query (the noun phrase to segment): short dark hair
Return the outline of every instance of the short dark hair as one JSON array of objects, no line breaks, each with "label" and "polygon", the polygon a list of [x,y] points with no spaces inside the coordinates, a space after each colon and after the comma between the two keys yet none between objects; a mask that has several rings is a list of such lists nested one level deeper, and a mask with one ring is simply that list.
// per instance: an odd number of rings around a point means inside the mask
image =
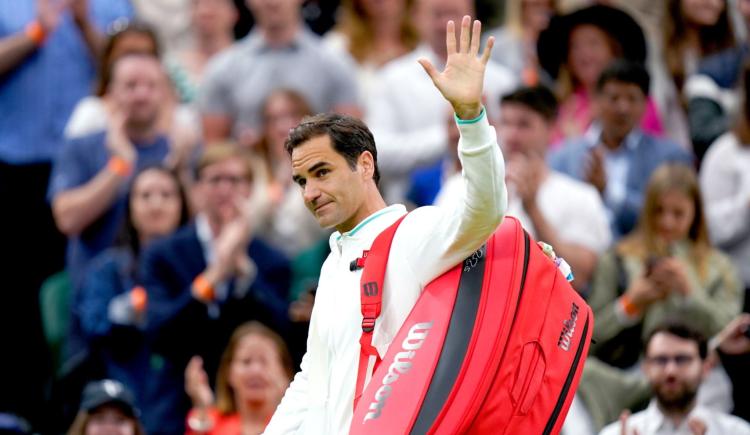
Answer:
[{"label": "short dark hair", "polygon": [[545,86],[538,85],[529,87],[522,87],[508,94],[501,97],[501,105],[508,103],[522,105],[539,114],[549,122],[553,121],[557,117],[558,109],[558,102],[553,92]]},{"label": "short dark hair", "polygon": [[693,341],[697,344],[700,357],[703,361],[706,359],[708,352],[708,346],[706,337],[700,332],[687,325],[685,322],[675,319],[669,319],[654,327],[649,333],[645,342],[644,353],[646,353],[649,345],[655,335],[662,333],[672,335],[686,340]]},{"label": "short dark hair", "polygon": [[606,84],[613,81],[637,85],[641,90],[645,96],[649,96],[650,81],[650,77],[648,72],[642,64],[622,59],[618,59],[609,64],[600,75],[598,79],[596,88],[597,92],[601,92]]},{"label": "short dark hair", "polygon": [[333,149],[345,159],[352,170],[356,168],[357,160],[362,153],[366,151],[370,152],[373,157],[375,166],[373,179],[378,186],[380,176],[377,161],[377,151],[374,138],[371,132],[361,120],[347,115],[332,113],[324,113],[304,118],[300,124],[291,130],[285,143],[285,147],[290,156],[295,148],[314,138],[326,135],[330,138]]}]

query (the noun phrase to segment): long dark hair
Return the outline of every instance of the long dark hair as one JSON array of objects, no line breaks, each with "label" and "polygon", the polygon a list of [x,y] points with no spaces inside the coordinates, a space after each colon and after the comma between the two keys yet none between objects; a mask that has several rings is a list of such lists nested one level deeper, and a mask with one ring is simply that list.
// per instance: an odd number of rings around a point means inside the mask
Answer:
[{"label": "long dark hair", "polygon": [[132,264],[136,265],[142,247],[140,243],[138,232],[133,222],[131,205],[133,192],[133,187],[137,179],[143,174],[150,171],[156,171],[166,175],[172,179],[177,187],[179,199],[181,200],[180,211],[179,227],[185,225],[188,221],[190,217],[186,194],[183,186],[177,174],[170,170],[160,165],[151,165],[143,168],[135,174],[130,185],[131,187],[128,195],[126,207],[125,219],[116,239],[115,246],[119,248],[128,250],[132,255],[135,260]]}]

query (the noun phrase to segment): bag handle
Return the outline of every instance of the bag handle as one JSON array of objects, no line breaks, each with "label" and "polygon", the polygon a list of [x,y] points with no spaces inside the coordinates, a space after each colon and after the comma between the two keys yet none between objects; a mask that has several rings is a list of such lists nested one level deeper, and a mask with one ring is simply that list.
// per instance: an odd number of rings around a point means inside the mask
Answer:
[{"label": "bag handle", "polygon": [[381,314],[383,285],[387,263],[392,242],[396,231],[401,223],[408,213],[407,213],[390,226],[381,232],[375,239],[369,251],[364,251],[362,258],[355,260],[356,264],[364,267],[360,281],[361,312],[363,317],[362,324],[362,334],[360,338],[360,353],[356,386],[353,406],[355,409],[364,389],[364,385],[367,377],[370,360],[374,358],[374,364],[372,369],[373,373],[381,361],[376,348],[371,344],[377,317]]}]

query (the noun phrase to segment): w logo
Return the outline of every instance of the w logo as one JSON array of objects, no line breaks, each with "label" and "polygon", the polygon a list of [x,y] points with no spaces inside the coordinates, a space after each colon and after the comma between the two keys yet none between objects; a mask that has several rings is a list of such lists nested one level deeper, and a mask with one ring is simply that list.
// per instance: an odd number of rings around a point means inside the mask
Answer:
[{"label": "w logo", "polygon": [[363,285],[363,291],[364,295],[369,297],[373,297],[378,295],[378,287],[377,282],[368,282]]}]

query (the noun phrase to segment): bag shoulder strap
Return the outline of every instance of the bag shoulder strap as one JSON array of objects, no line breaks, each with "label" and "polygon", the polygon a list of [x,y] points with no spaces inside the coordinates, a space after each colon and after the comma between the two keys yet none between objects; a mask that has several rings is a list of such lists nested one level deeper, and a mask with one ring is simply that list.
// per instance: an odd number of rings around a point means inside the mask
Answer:
[{"label": "bag shoulder strap", "polygon": [[361,312],[363,317],[362,324],[362,334],[360,338],[360,353],[358,371],[354,402],[355,409],[363,391],[369,371],[370,361],[374,358],[373,372],[380,362],[380,358],[376,349],[372,344],[373,333],[377,319],[381,313],[382,305],[382,293],[387,263],[392,242],[396,231],[406,215],[404,215],[378,235],[375,239],[369,251],[363,252],[363,257],[356,263],[364,267],[360,281]]}]

